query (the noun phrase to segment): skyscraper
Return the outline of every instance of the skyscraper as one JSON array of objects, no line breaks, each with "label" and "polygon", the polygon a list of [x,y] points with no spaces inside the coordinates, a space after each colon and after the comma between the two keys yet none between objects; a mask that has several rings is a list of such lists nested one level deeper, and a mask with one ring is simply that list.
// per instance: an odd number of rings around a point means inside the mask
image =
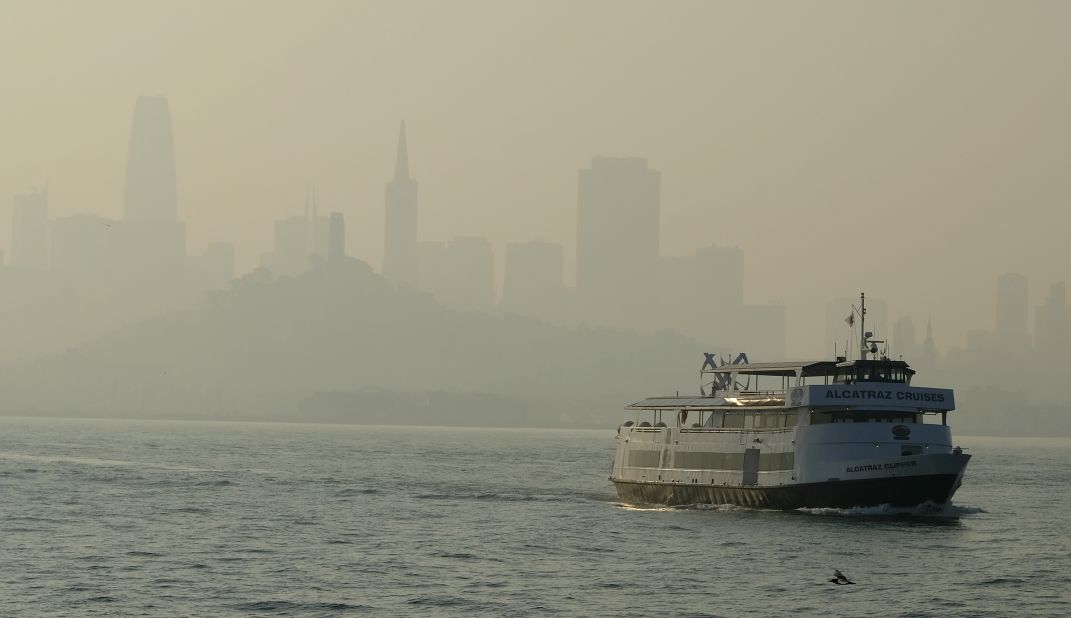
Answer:
[{"label": "skyscraper", "polygon": [[124,202],[124,219],[130,221],[161,221],[172,222],[177,220],[176,176],[173,138],[169,106],[165,97],[140,96],[136,102],[129,141]]},{"label": "skyscraper", "polygon": [[306,192],[304,211],[301,215],[275,221],[274,246],[273,251],[261,255],[261,265],[278,276],[297,276],[309,269],[312,265],[313,256],[327,259],[331,225],[331,220],[327,217],[320,217],[317,212],[318,206],[315,188],[309,188]]},{"label": "skyscraper", "polygon": [[997,284],[996,309],[996,327],[995,334],[1002,345],[1014,344],[1018,347],[1026,346],[1030,343],[1027,338],[1028,328],[1028,280],[1026,276],[1015,273],[1005,273],[999,277]]},{"label": "skyscraper", "polygon": [[652,306],[659,268],[660,210],[660,173],[649,168],[645,159],[595,157],[590,169],[580,169],[578,177],[578,200],[576,278],[577,292],[585,318],[617,326],[634,326],[650,323],[648,311]]},{"label": "skyscraper", "polygon": [[34,188],[29,193],[15,195],[12,218],[11,265],[42,269],[48,267],[48,232],[49,228],[47,204],[48,198],[47,189]]},{"label": "skyscraper", "polygon": [[177,288],[168,282],[181,275],[186,258],[186,232],[184,223],[178,221],[174,148],[169,107],[165,97],[140,96],[135,105],[130,134],[125,182],[123,222],[114,229],[121,245],[120,267],[129,284],[143,290],[145,285],[158,286],[157,292],[145,296],[171,295]]},{"label": "skyscraper", "polygon": [[385,236],[383,268],[383,275],[397,283],[411,288],[416,286],[418,265],[417,236],[418,208],[418,183],[410,175],[407,147],[406,126],[404,120],[400,127],[394,174],[393,179],[386,184],[385,203]]},{"label": "skyscraper", "polygon": [[722,247],[713,244],[696,250],[697,276],[696,284],[706,293],[700,295],[700,302],[706,305],[708,309],[713,308],[718,310],[725,316],[735,315],[743,304],[743,280],[744,276],[743,251],[736,247]]},{"label": "skyscraper", "polygon": [[889,348],[891,358],[902,358],[910,363],[918,361],[918,346],[916,328],[913,319],[909,316],[900,316],[893,325]]},{"label": "skyscraper", "polygon": [[100,287],[101,280],[114,278],[120,261],[121,242],[122,232],[120,222],[89,215],[80,215],[56,219],[50,224],[52,237],[51,258],[51,268],[61,275],[88,287]]},{"label": "skyscraper", "polygon": [[211,242],[201,255],[191,256],[186,261],[189,278],[194,290],[215,290],[225,288],[234,277],[235,261],[234,245],[226,242]]},{"label": "skyscraper", "polygon": [[485,239],[477,237],[456,237],[447,243],[439,242],[421,242],[419,248],[421,257],[420,280],[420,289],[431,294],[444,306],[455,309],[469,311],[491,311],[494,303],[493,254],[491,244]]},{"label": "skyscraper", "polygon": [[564,317],[564,249],[562,245],[538,241],[507,243],[505,253],[505,273],[502,293],[501,306],[505,311],[549,321],[561,321]]},{"label": "skyscraper", "polygon": [[1063,281],[1051,285],[1049,292],[1043,303],[1035,309],[1035,327],[1034,331],[1035,346],[1038,352],[1047,355],[1047,358],[1056,358],[1065,353],[1070,334],[1068,326],[1071,321],[1071,315],[1068,310],[1066,285]]},{"label": "skyscraper", "polygon": [[343,259],[346,255],[345,238],[345,224],[342,212],[334,212],[330,214],[329,223],[328,256],[329,261],[335,262]]},{"label": "skyscraper", "polygon": [[915,363],[909,363],[915,365],[916,369],[923,373],[936,369],[939,360],[932,329],[932,323],[929,319],[927,322],[925,338],[922,343],[919,358]]}]

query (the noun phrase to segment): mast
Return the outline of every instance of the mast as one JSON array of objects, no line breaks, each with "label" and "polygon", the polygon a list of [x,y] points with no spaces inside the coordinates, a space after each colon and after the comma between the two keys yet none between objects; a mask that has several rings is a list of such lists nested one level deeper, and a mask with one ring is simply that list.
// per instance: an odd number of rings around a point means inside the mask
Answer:
[{"label": "mast", "polygon": [[865,320],[866,316],[865,299],[865,293],[861,293],[861,298],[860,315],[861,319],[860,328],[861,337],[860,342],[861,359],[866,361],[868,352],[866,337]]}]

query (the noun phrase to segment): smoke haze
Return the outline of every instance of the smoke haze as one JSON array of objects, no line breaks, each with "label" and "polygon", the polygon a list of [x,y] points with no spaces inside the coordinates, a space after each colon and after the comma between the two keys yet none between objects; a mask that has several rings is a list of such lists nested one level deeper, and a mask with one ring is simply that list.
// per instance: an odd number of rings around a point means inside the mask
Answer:
[{"label": "smoke haze", "polygon": [[[977,343],[970,333],[998,331],[997,280],[1006,271],[1024,274],[1030,328],[1020,334],[1025,346],[1036,336],[1035,308],[1049,301],[1051,284],[1069,279],[1068,204],[1071,193],[1071,46],[1067,34],[1071,5],[1059,2],[811,3],[636,2],[130,2],[68,3],[7,1],[0,10],[0,196],[16,196],[46,184],[48,217],[122,218],[132,120],[138,97],[167,97],[174,144],[178,220],[185,224],[186,253],[227,262],[219,241],[233,243],[233,275],[250,273],[277,247],[278,221],[302,214],[314,185],[319,217],[337,211],[345,217],[345,252],[381,272],[384,255],[384,185],[395,176],[399,122],[407,122],[409,169],[419,184],[418,241],[443,243],[474,237],[490,241],[497,295],[504,289],[507,243],[541,240],[560,245],[565,287],[577,284],[578,174],[598,157],[638,157],[659,174],[657,243],[662,257],[688,257],[711,244],[743,251],[742,306],[784,307],[782,355],[795,359],[832,355],[827,302],[866,290],[885,302],[886,328],[907,315],[920,345],[929,322],[939,355],[955,348],[975,350],[962,367],[1013,357],[1017,348]],[[689,323],[684,333],[710,347],[740,350],[746,343],[718,339],[719,327]],[[0,215],[0,245],[10,262],[13,218]],[[668,327],[651,317],[643,324],[605,323],[650,332]],[[1052,299],[1056,323],[1067,323],[1066,306]],[[679,275],[718,287],[701,273]],[[130,314],[153,314],[151,302]],[[450,247],[423,244],[425,254]]]}]

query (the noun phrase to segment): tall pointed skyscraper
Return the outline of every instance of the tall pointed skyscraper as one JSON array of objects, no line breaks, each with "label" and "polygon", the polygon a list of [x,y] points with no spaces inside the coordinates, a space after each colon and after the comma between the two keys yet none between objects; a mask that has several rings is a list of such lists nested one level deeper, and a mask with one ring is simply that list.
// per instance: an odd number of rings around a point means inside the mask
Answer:
[{"label": "tall pointed skyscraper", "polygon": [[417,259],[418,183],[410,176],[406,135],[406,126],[403,120],[400,128],[394,177],[386,186],[385,201],[385,235],[383,269],[383,275],[399,284],[413,288],[417,281]]},{"label": "tall pointed skyscraper", "polygon": [[177,289],[173,283],[183,272],[185,256],[185,225],[178,220],[176,190],[175,158],[169,104],[163,96],[140,96],[135,105],[129,142],[125,184],[123,223],[117,228],[120,262],[129,284],[137,286],[160,285],[167,289]]},{"label": "tall pointed skyscraper", "polygon": [[169,106],[165,97],[140,96],[136,102],[129,141],[124,202],[124,219],[131,221],[177,221],[176,179],[174,149]]}]

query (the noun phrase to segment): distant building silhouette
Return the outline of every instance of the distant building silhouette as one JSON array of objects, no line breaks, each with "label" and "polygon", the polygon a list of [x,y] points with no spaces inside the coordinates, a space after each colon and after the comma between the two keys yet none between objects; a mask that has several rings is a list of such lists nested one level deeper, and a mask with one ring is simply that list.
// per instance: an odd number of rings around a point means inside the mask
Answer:
[{"label": "distant building silhouette", "polygon": [[1058,358],[1067,353],[1067,347],[1071,340],[1071,331],[1068,326],[1071,319],[1067,302],[1067,291],[1065,282],[1059,282],[1051,285],[1049,292],[1042,304],[1035,309],[1035,327],[1034,331],[1035,347],[1039,353],[1050,359]]},{"label": "distant building silhouette", "polygon": [[407,145],[406,126],[403,120],[400,127],[393,180],[386,184],[385,203],[385,233],[384,244],[383,275],[397,283],[411,288],[416,286],[418,281],[418,249],[417,242],[418,220],[418,183],[410,175]]},{"label": "distant building silhouette", "polygon": [[443,305],[454,309],[470,311],[490,311],[494,308],[493,253],[491,245],[486,239],[475,237],[457,237],[448,242],[423,242],[419,244],[420,256],[419,273],[421,290],[430,293]]},{"label": "distant building silhouette", "polygon": [[51,263],[54,270],[61,274],[93,286],[104,276],[113,275],[117,272],[122,256],[122,235],[121,222],[91,215],[79,215],[56,219],[51,222]]},{"label": "distant building silhouette", "polygon": [[500,306],[504,311],[548,321],[557,322],[564,319],[564,248],[560,245],[537,240],[529,242],[512,242],[505,245],[505,272]]},{"label": "distant building silhouette", "polygon": [[682,333],[709,346],[746,353],[752,361],[772,361],[784,358],[786,331],[786,315],[784,306],[777,304],[744,304],[743,299],[743,251],[735,247],[720,247],[713,244],[696,250],[694,256],[664,256],[660,258],[658,297],[664,301],[659,303],[655,321],[658,327]]},{"label": "distant building silhouette", "polygon": [[273,251],[263,254],[260,265],[278,276],[296,276],[308,270],[312,264],[312,255],[327,259],[327,254],[330,234],[330,218],[318,216],[317,196],[314,187],[306,191],[305,207],[303,215],[286,218],[275,222]]},{"label": "distant building silhouette", "polygon": [[200,255],[188,257],[187,262],[189,273],[189,279],[195,291],[224,289],[234,277],[235,263],[235,250],[233,244],[225,242],[215,242],[209,244],[204,252]]},{"label": "distant building silhouette", "polygon": [[345,234],[345,221],[342,213],[338,212],[334,212],[330,214],[329,223],[328,256],[329,261],[335,262],[341,260],[346,256]]},{"label": "distant building silhouette", "polygon": [[703,290],[702,297],[712,307],[716,307],[720,312],[737,312],[743,304],[743,281],[744,277],[743,266],[744,255],[742,250],[736,247],[720,247],[713,244],[696,250],[697,278],[696,284]]},{"label": "distant building silhouette", "polygon": [[928,320],[926,328],[926,334],[921,346],[920,358],[914,363],[908,362],[915,365],[920,372],[928,372],[936,369],[939,362],[938,352],[936,347],[932,329],[932,321]]},{"label": "distant building silhouette", "polygon": [[595,157],[590,169],[580,169],[578,177],[578,200],[576,278],[577,293],[583,318],[599,324],[634,327],[649,324],[657,285],[660,251],[660,173],[649,168],[645,159]]},{"label": "distant building silhouette", "polygon": [[893,325],[889,345],[890,356],[897,359],[901,358],[909,363],[919,362],[919,351],[915,324],[911,316],[900,316]]},{"label": "distant building silhouette", "polygon": [[166,97],[140,96],[136,102],[129,141],[124,200],[124,220],[165,221],[177,221],[176,179],[174,149],[170,112]]},{"label": "distant building silhouette", "polygon": [[49,263],[48,252],[49,227],[48,216],[48,190],[34,188],[28,193],[15,195],[12,218],[11,248],[10,265],[38,269],[47,268]]},{"label": "distant building silhouette", "polygon": [[1005,273],[998,278],[996,300],[996,323],[995,334],[1002,345],[1012,345],[1016,347],[1029,347],[1028,330],[1028,280],[1026,276],[1016,273]]}]

